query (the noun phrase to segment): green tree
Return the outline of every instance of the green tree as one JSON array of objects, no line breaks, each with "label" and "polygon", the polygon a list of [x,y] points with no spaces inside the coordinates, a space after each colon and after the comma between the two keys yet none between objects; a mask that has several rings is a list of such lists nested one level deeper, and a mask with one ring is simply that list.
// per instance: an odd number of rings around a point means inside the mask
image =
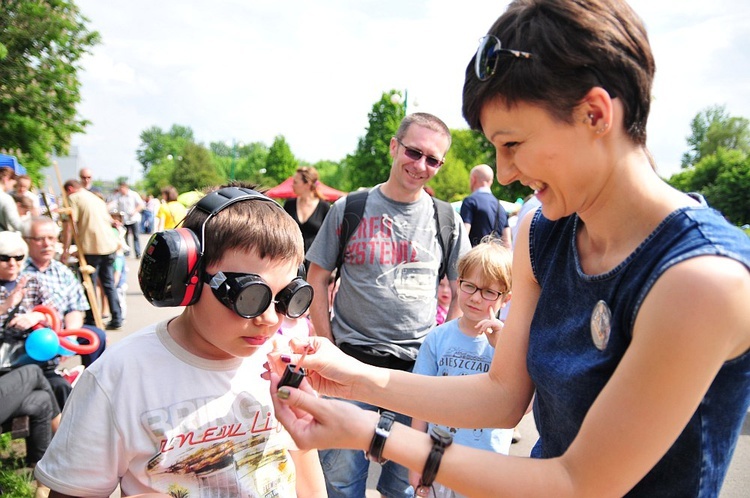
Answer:
[{"label": "green tree", "polygon": [[346,191],[348,187],[345,183],[345,180],[341,172],[341,164],[332,161],[324,160],[316,163],[312,166],[318,171],[320,179],[323,183],[339,190]]},{"label": "green tree", "polygon": [[671,185],[685,192],[698,192],[704,196],[709,205],[718,210],[733,223],[739,226],[750,223],[750,155],[740,150],[727,150],[721,147],[715,153],[705,157],[692,167],[674,175],[668,180]]},{"label": "green tree", "polygon": [[687,137],[689,150],[683,155],[681,163],[682,168],[686,168],[699,162],[704,158],[717,152],[720,147],[730,150],[740,150],[750,154],[750,122],[746,118],[730,116],[727,112],[725,106],[713,106],[705,109],[697,114],[691,122],[691,135]]},{"label": "green tree", "polygon": [[[479,164],[486,164],[496,169],[495,149],[483,134],[467,129],[451,130],[452,138],[452,145],[446,162],[458,160],[465,164],[466,172],[465,189],[460,192],[465,192],[464,196],[470,194],[469,179],[470,169]],[[514,202],[518,197],[523,198],[533,191],[529,188],[517,182],[513,182],[509,185],[504,185],[494,182],[492,186],[492,192],[497,198]]]},{"label": "green tree", "polygon": [[187,143],[182,151],[181,155],[176,158],[174,169],[172,172],[170,183],[180,192],[186,192],[192,190],[199,190],[209,186],[217,185],[223,183],[223,180],[216,170],[212,162],[210,153],[204,146],[193,143]]},{"label": "green tree", "polygon": [[136,156],[139,163],[143,166],[144,174],[153,166],[171,160],[170,157],[175,158],[181,154],[186,144],[191,143],[195,143],[193,132],[190,127],[174,124],[169,131],[165,132],[159,127],[155,126],[147,129],[140,133],[140,138],[141,142],[136,152]]},{"label": "green tree", "polygon": [[160,193],[161,188],[171,184],[172,174],[175,168],[175,159],[181,160],[181,156],[169,156],[172,158],[157,163],[153,163],[144,176],[143,183],[143,187],[144,191],[158,197]]},{"label": "green tree", "polygon": [[434,191],[437,198],[451,202],[460,200],[470,193],[469,182],[469,170],[466,164],[463,160],[453,156],[450,150],[444,164],[433,178],[427,183]]},{"label": "green tree", "polygon": [[0,10],[0,118],[0,143],[4,149],[16,155],[34,177],[39,169],[49,164],[49,155],[53,153],[63,154],[67,152],[71,135],[83,132],[88,122],[77,115],[77,106],[81,99],[79,74],[81,57],[99,42],[99,33],[88,30],[86,19],[73,1],[55,0],[3,0]]},{"label": "green tree", "polygon": [[234,168],[234,177],[236,180],[250,183],[260,183],[262,176],[261,170],[265,169],[267,157],[269,152],[268,146],[261,142],[255,142],[247,144],[239,143],[233,147],[222,142],[214,142],[209,145],[218,173],[228,179],[232,177],[232,168]]},{"label": "green tree", "polygon": [[[345,163],[346,182],[348,186],[347,190],[354,190],[359,187],[370,186],[383,182],[388,178],[392,164],[392,159],[389,152],[390,140],[395,135],[404,116],[404,104],[400,103],[400,93],[395,90],[383,93],[379,101],[374,104],[371,111],[368,115],[368,126],[365,136],[359,139],[356,151],[347,157]],[[394,94],[399,96],[394,98]]]},{"label": "green tree", "polygon": [[265,175],[264,184],[271,184],[268,186],[274,186],[282,182],[295,173],[299,163],[292,153],[290,148],[285,139],[282,135],[278,135],[275,139],[269,150],[266,158]]}]

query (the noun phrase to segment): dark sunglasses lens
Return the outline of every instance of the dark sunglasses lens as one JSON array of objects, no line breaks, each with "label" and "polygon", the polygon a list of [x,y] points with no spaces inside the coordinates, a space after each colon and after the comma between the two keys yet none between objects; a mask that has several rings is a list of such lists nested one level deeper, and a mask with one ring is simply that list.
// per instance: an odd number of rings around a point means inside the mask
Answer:
[{"label": "dark sunglasses lens", "polygon": [[494,73],[497,59],[495,47],[499,48],[500,42],[494,35],[487,35],[480,40],[480,44],[475,57],[475,71],[477,78],[481,81],[485,81],[491,77]]},{"label": "dark sunglasses lens", "polygon": [[405,154],[408,158],[416,161],[420,159],[421,158],[423,154],[419,151],[415,149],[407,147],[405,147],[404,146]]},{"label": "dark sunglasses lens", "polygon": [[12,259],[13,259],[18,262],[22,261],[25,257],[22,255],[13,256],[7,255],[0,255],[0,261],[4,262],[8,262]]},{"label": "dark sunglasses lens", "polygon": [[426,156],[425,162],[429,167],[434,168],[438,167],[440,165],[440,161],[439,160],[435,158],[430,156]]},{"label": "dark sunglasses lens", "polygon": [[244,287],[239,293],[234,303],[234,309],[239,315],[245,318],[253,318],[259,316],[268,308],[271,303],[272,297],[271,292],[267,285],[260,282],[250,282],[247,287]]},{"label": "dark sunglasses lens", "polygon": [[276,309],[290,318],[297,318],[303,315],[309,307],[313,298],[313,288],[306,282],[300,278],[295,278],[289,285],[278,294],[277,298]]}]

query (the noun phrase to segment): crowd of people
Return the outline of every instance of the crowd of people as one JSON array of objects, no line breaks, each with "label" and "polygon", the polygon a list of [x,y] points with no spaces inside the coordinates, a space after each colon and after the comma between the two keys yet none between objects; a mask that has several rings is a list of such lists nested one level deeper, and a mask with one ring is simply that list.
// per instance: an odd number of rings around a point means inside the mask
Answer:
[{"label": "crowd of people", "polygon": [[[107,339],[105,330],[120,330],[125,318],[126,265],[124,259],[128,253],[140,258],[139,233],[148,233],[166,226],[173,228],[185,216],[186,208],[171,207],[170,226],[156,216],[162,202],[142,197],[123,183],[108,196],[94,184],[91,170],[84,168],[79,173],[79,179],[68,180],[63,187],[67,203],[53,194],[34,190],[29,175],[18,175],[10,168],[0,168],[0,306],[0,388],[4,405],[0,418],[3,423],[18,417],[29,417],[26,459],[28,465],[33,468],[44,453],[59,422],[60,415],[82,370],[90,366],[105,351]],[[89,345],[85,330],[98,337],[98,349],[80,356],[80,366],[68,370],[60,360],[72,352],[62,351],[49,358],[35,360],[23,346],[34,329],[56,326],[59,333],[82,331],[76,342]],[[84,273],[87,266],[93,270],[88,273],[92,293],[87,292]],[[58,321],[39,311],[40,307],[52,310]],[[103,318],[111,318],[105,326],[97,326]],[[165,206],[168,199],[165,187]]]},{"label": "crowd of people", "polygon": [[[645,136],[655,67],[643,22],[620,0],[515,0],[494,23],[469,62],[465,76],[463,113],[472,128],[483,133],[496,149],[496,170],[480,163],[470,171],[470,194],[458,210],[427,192],[426,184],[439,173],[451,145],[451,132],[439,117],[423,112],[406,115],[389,143],[391,169],[385,182],[327,204],[318,191],[318,171],[308,166],[295,171],[292,198],[283,206],[247,185],[215,186],[190,209],[180,204],[173,186],[161,190],[162,202],[137,195],[124,183],[107,199],[92,187],[90,170],[64,185],[70,208],[59,212],[63,228],[22,202],[30,188],[18,185],[13,206],[1,197],[18,179],[0,169],[0,316],[9,328],[27,329],[50,319],[33,306],[53,305],[69,328],[91,326],[93,312],[63,263],[74,257],[72,242],[102,287],[111,317],[106,329],[119,330],[125,315],[117,297],[116,260],[126,252],[142,259],[139,278],[145,298],[156,306],[184,307],[178,316],[152,325],[114,345],[98,360],[106,341],[86,362],[75,389],[61,389],[54,364],[17,367],[0,377],[0,391],[15,402],[0,415],[13,416],[24,409],[33,420],[34,437],[27,458],[53,496],[108,496],[119,486],[127,496],[260,495],[362,498],[371,461],[382,465],[376,489],[385,497],[542,496],[718,496],[750,401],[750,241],[699,197],[672,189],[656,174]],[[513,221],[490,191],[494,177],[503,185],[517,181],[534,189]],[[540,435],[529,458],[507,458],[517,423],[531,409]],[[157,232],[142,249],[138,233]]]}]

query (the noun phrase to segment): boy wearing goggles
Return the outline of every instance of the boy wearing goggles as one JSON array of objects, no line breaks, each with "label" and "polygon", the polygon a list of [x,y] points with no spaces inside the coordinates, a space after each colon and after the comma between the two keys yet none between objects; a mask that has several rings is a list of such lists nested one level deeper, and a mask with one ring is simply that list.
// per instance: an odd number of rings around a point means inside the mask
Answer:
[{"label": "boy wearing goggles", "polygon": [[69,402],[71,407],[60,428],[59,437],[38,467],[39,479],[53,489],[53,496],[109,496],[119,484],[123,495],[156,494],[162,496],[184,495],[259,496],[271,488],[280,496],[326,496],[317,451],[290,451],[291,440],[275,419],[267,382],[260,378],[267,353],[284,346],[277,332],[283,316],[296,317],[304,313],[312,299],[311,289],[297,274],[303,259],[303,241],[297,224],[274,202],[260,195],[232,203],[211,214],[193,208],[182,226],[201,236],[200,259],[195,276],[199,297],[175,318],[149,327],[120,341],[83,374]]}]

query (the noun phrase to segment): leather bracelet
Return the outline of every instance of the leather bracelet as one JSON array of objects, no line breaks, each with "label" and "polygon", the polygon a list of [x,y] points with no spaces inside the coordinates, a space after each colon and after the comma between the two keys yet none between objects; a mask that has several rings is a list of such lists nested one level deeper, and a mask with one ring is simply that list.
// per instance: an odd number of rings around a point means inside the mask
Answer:
[{"label": "leather bracelet", "polygon": [[442,457],[446,448],[451,445],[453,441],[453,437],[451,433],[433,425],[429,432],[430,438],[434,442],[427,459],[418,485],[414,493],[418,496],[428,496],[440,466]]},{"label": "leather bracelet", "polygon": [[375,433],[371,441],[369,449],[366,454],[367,458],[371,461],[382,464],[388,461],[382,457],[386,440],[390,434],[391,428],[395,420],[396,415],[392,412],[384,411],[381,413],[379,421],[375,429]]}]

